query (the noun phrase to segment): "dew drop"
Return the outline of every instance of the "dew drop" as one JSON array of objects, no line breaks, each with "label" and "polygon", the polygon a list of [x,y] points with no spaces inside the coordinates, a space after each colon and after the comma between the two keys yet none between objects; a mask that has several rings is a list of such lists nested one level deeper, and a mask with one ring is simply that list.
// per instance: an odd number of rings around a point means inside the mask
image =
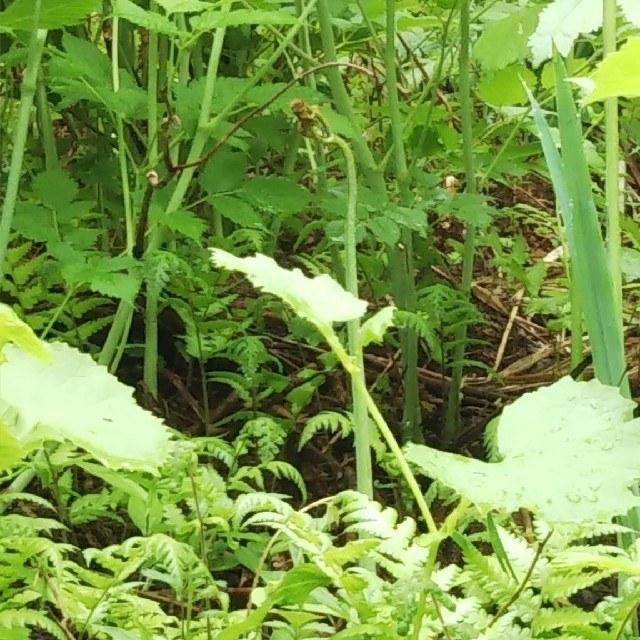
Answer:
[{"label": "dew drop", "polygon": [[573,493],[568,493],[567,492],[566,497],[570,502],[577,503],[581,501],[581,497],[577,494]]}]

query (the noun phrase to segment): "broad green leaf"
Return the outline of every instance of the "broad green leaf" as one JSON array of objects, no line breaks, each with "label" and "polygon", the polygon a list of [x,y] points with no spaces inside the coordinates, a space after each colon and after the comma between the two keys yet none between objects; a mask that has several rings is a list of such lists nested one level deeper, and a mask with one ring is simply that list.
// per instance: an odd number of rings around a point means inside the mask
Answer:
[{"label": "broad green leaf", "polygon": [[527,6],[500,20],[488,24],[483,30],[474,47],[473,55],[486,71],[497,70],[516,62],[523,60],[529,53],[528,39],[534,33],[538,20],[540,8],[535,6]]},{"label": "broad green leaf", "polygon": [[247,156],[243,153],[223,149],[216,153],[207,163],[204,169],[198,179],[201,186],[210,194],[227,193],[232,192],[244,185],[247,181],[248,161]]},{"label": "broad green leaf", "polygon": [[463,221],[467,224],[473,225],[479,228],[485,228],[489,226],[497,213],[495,208],[489,204],[488,200],[484,195],[480,194],[459,193],[454,196],[449,206],[454,216],[458,219]]},{"label": "broad green leaf", "polygon": [[146,93],[136,83],[126,70],[120,69],[120,89],[115,93],[112,88],[111,62],[107,55],[86,40],[64,33],[62,40],[65,52],[58,52],[49,62],[50,82],[51,88],[61,94],[62,99],[58,105],[59,109],[84,100],[104,105],[108,109],[126,118],[139,116],[145,113],[146,103]]},{"label": "broad green leaf", "polygon": [[600,62],[595,71],[590,77],[589,84],[593,83],[593,91],[586,96],[584,102],[588,104],[611,97],[619,97],[636,98],[640,97],[640,38],[630,38],[618,51],[607,56],[604,60]]},{"label": "broad green leaf", "polygon": [[270,595],[270,599],[279,604],[290,606],[304,604],[310,594],[314,589],[328,585],[332,581],[318,566],[308,563],[295,566],[287,572],[280,583]]},{"label": "broad green leaf", "polygon": [[378,241],[389,246],[393,246],[400,240],[400,229],[398,225],[395,221],[384,215],[371,217],[367,223],[367,224],[373,234]]},{"label": "broad green leaf", "polygon": [[54,169],[39,173],[33,180],[33,187],[34,193],[42,203],[56,211],[63,211],[77,197],[79,189],[76,183],[67,172],[60,169]]},{"label": "broad green leaf", "polygon": [[625,421],[635,403],[622,397],[616,388],[603,385],[597,381],[577,382],[566,376],[549,387],[524,395],[504,410],[497,427],[496,442],[501,458],[499,463],[487,463],[419,445],[408,445],[406,458],[431,477],[439,480],[473,502],[485,513],[495,509],[511,512],[525,507],[552,525],[563,523],[606,522],[640,504],[640,497],[634,496],[630,488],[638,476],[637,452],[640,446],[640,420]]},{"label": "broad green leaf", "polygon": [[601,27],[603,22],[603,0],[554,0],[541,11],[538,26],[529,39],[532,55],[533,64],[537,67],[543,62],[553,57],[554,47],[563,58],[568,56],[575,41],[580,35],[592,33]]},{"label": "broad green leaf", "polygon": [[175,232],[183,235],[199,243],[206,229],[207,224],[192,211],[184,209],[180,209],[171,213],[166,214],[160,219],[160,223],[169,229]]},{"label": "broad green leaf", "polygon": [[269,599],[257,608],[252,610],[250,614],[245,617],[239,622],[230,625],[215,635],[216,640],[234,640],[256,630],[261,624],[273,607],[273,602]]},{"label": "broad green leaf", "polygon": [[219,249],[212,249],[212,259],[214,264],[229,270],[239,271],[245,274],[255,287],[277,296],[291,307],[297,315],[326,330],[335,322],[345,322],[359,318],[365,313],[367,306],[366,302],[357,298],[345,290],[334,280],[326,274],[312,278],[305,276],[300,269],[287,270],[281,267],[272,259],[261,254],[245,258],[238,258],[227,252]]},{"label": "broad green leaf", "polygon": [[157,4],[163,8],[169,16],[172,13],[197,13],[211,9],[211,3],[200,0],[156,0]]},{"label": "broad green leaf", "polygon": [[494,73],[484,73],[478,85],[477,91],[481,99],[488,104],[498,107],[520,105],[527,102],[527,95],[522,83],[524,81],[528,86],[533,87],[537,84],[537,77],[523,64],[513,64],[498,70]]},{"label": "broad green leaf", "polygon": [[157,13],[150,11],[144,9],[130,0],[113,0],[113,15],[126,20],[136,25],[152,31],[166,35],[173,36],[179,35],[182,33],[174,23],[166,17]]},{"label": "broad green leaf", "polygon": [[285,216],[296,214],[308,206],[311,199],[311,195],[308,190],[290,178],[275,176],[258,176],[248,181],[243,185],[242,196],[262,207],[275,213]]},{"label": "broad green leaf", "polygon": [[170,433],[161,420],[138,406],[133,398],[133,389],[122,384],[103,367],[96,364],[89,355],[83,354],[63,343],[43,344],[52,363],[46,364],[11,344],[5,347],[6,362],[0,364],[0,414],[6,409],[12,409],[16,415],[8,426],[21,446],[31,447],[47,441],[69,441],[88,452],[110,469],[128,469],[155,472],[166,460],[170,451]]},{"label": "broad green leaf", "polygon": [[[77,24],[84,20],[88,14],[100,9],[101,3],[97,0],[41,0],[41,12],[38,27],[42,29],[56,29]],[[0,24],[4,28],[12,30],[26,30],[30,31],[33,27],[33,8],[34,0],[14,0],[5,11],[0,12]]]},{"label": "broad green leaf", "polygon": [[363,349],[371,343],[382,343],[387,330],[394,325],[394,315],[397,309],[393,306],[388,306],[381,309],[375,314],[364,322],[360,328],[359,343],[359,348]]},{"label": "broad green leaf", "polygon": [[264,228],[264,224],[261,216],[252,205],[235,196],[217,195],[213,195],[206,199],[218,212],[222,216],[241,228]]},{"label": "broad green leaf", "polygon": [[192,19],[191,23],[194,30],[199,32],[208,31],[222,27],[230,27],[244,25],[286,25],[295,24],[297,18],[290,13],[286,13],[283,11],[263,11],[252,9],[239,9],[225,12],[216,10],[203,14]]}]

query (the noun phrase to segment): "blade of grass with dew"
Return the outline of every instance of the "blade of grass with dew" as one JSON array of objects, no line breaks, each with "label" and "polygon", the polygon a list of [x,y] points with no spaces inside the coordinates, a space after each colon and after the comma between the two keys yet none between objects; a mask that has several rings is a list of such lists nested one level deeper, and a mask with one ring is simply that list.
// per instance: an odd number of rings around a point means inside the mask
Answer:
[{"label": "blade of grass with dew", "polygon": [[586,328],[591,342],[596,373],[599,380],[605,384],[619,386],[624,377],[625,363],[620,319],[615,302],[615,294],[607,264],[606,253],[592,191],[592,185],[583,149],[583,138],[575,106],[562,61],[556,59],[559,128],[563,155],[559,154],[552,139],[551,132],[540,106],[527,88],[535,120],[539,129],[543,148],[567,236],[569,251],[574,273],[573,284],[577,287],[583,307]]},{"label": "blade of grass with dew", "polygon": [[[623,395],[630,396],[625,359],[621,316],[607,260],[607,254],[593,196],[592,185],[584,150],[582,132],[577,112],[562,60],[556,55],[555,67],[558,112],[562,157],[555,146],[549,126],[539,105],[530,91],[526,89],[530,100],[556,197],[566,231],[573,277],[572,286],[583,307],[586,328],[590,339],[596,376],[604,384],[619,386]],[[634,509],[622,522],[636,531],[640,530],[640,513]],[[636,536],[632,534],[622,538],[623,546],[628,546]]]}]

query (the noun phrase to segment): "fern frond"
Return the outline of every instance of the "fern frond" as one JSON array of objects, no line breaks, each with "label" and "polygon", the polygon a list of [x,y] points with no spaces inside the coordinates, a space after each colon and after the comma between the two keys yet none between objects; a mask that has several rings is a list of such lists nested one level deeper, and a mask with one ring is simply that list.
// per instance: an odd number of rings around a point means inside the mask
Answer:
[{"label": "fern frond", "polygon": [[239,496],[235,504],[235,511],[233,515],[233,520],[234,526],[239,527],[246,516],[251,513],[258,512],[265,512],[274,513],[287,518],[292,516],[295,512],[293,508],[283,500],[286,496],[262,492],[254,492]]},{"label": "fern frond", "polygon": [[67,636],[61,628],[53,621],[44,614],[38,611],[27,609],[20,609],[18,610],[10,610],[0,611],[0,629],[15,629],[38,628],[45,631],[57,640],[68,640]]},{"label": "fern frond", "polygon": [[298,449],[299,451],[317,434],[323,430],[331,434],[340,433],[342,439],[348,437],[353,431],[353,425],[351,419],[346,415],[333,411],[324,411],[308,419],[303,429],[300,437]]},{"label": "fern frond", "polygon": [[532,625],[532,629],[535,633],[539,633],[543,631],[550,631],[572,627],[597,625],[599,621],[599,617],[597,613],[593,611],[590,612],[575,606],[565,606],[557,609],[548,608],[542,609],[535,618]]},{"label": "fern frond", "polygon": [[273,474],[276,478],[288,480],[293,483],[300,492],[304,501],[307,501],[307,493],[306,484],[302,475],[293,465],[285,461],[279,461],[273,460],[264,466],[265,470]]}]

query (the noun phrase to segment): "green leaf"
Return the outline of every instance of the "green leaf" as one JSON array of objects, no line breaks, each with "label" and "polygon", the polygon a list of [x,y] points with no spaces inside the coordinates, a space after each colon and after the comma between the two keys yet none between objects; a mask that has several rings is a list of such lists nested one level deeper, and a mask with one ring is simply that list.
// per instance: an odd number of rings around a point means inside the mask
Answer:
[{"label": "green leaf", "polygon": [[157,4],[163,8],[169,16],[172,13],[199,13],[207,10],[211,8],[211,4],[209,2],[205,2],[201,0],[156,0]]},{"label": "green leaf", "polygon": [[357,298],[345,290],[334,280],[326,274],[312,278],[305,276],[300,269],[287,270],[282,268],[272,259],[261,254],[245,258],[238,258],[227,252],[219,249],[212,249],[212,261],[218,266],[246,274],[255,287],[277,296],[290,306],[296,314],[326,331],[335,322],[345,322],[360,318],[366,311],[367,303]]},{"label": "green leaf", "polygon": [[34,193],[42,203],[56,211],[62,211],[78,196],[78,186],[68,173],[60,169],[55,169],[41,172],[34,178],[33,185]]},{"label": "green leaf", "polygon": [[[560,56],[555,58],[558,121],[561,141],[563,169],[569,200],[561,205],[562,220],[567,230],[568,246],[573,269],[573,286],[580,296],[584,312],[585,325],[590,338],[596,375],[603,383],[618,386],[624,379],[626,367],[622,329],[622,321],[620,317],[600,221],[593,194],[593,187],[590,173],[583,149],[583,133],[581,123],[566,75],[566,70]],[[555,188],[556,176],[552,176]]]},{"label": "green leaf", "polygon": [[640,38],[630,38],[618,51],[609,55],[599,63],[590,79],[593,84],[593,91],[585,97],[585,105],[611,97],[620,97],[635,98],[640,97]]},{"label": "green leaf", "polygon": [[30,327],[18,317],[12,308],[0,302],[0,363],[4,362],[5,358],[2,349],[7,343],[12,343],[29,354],[38,358],[44,362],[50,362],[51,359],[42,341],[38,338]]},{"label": "green leaf", "polygon": [[200,184],[207,193],[211,194],[228,193],[237,190],[247,182],[248,161],[245,154],[233,151],[223,149],[216,153],[208,162],[198,179]]},{"label": "green leaf", "polygon": [[287,572],[281,582],[272,593],[269,597],[276,603],[288,606],[304,604],[311,592],[317,588],[327,585],[332,581],[318,566],[308,563],[295,566]]},{"label": "green leaf", "polygon": [[387,330],[394,325],[394,315],[397,309],[393,306],[388,306],[381,309],[373,316],[365,321],[361,327],[359,338],[359,346],[361,350],[372,343],[382,343]]},{"label": "green leaf", "polygon": [[484,73],[478,85],[478,94],[483,101],[493,106],[500,107],[506,106],[521,105],[527,102],[527,95],[522,83],[523,79],[529,87],[534,87],[537,83],[537,77],[524,64],[513,64],[498,70],[494,73]]},{"label": "green leaf", "polygon": [[160,223],[164,226],[173,231],[192,239],[197,242],[200,242],[207,226],[205,222],[192,211],[184,209],[180,209],[171,213],[166,214],[161,218]]},{"label": "green leaf", "polygon": [[137,470],[155,473],[168,457],[170,450],[170,433],[161,420],[138,406],[133,399],[133,389],[122,384],[103,367],[96,364],[90,357],[62,343],[43,344],[51,363],[46,364],[11,344],[5,347],[6,362],[0,364],[0,415],[8,408],[16,413],[14,421],[8,425],[21,446],[33,447],[50,440],[61,442],[67,440],[87,451],[108,468]]},{"label": "green leaf", "polygon": [[222,27],[230,27],[244,25],[290,25],[296,23],[296,18],[290,13],[286,13],[283,11],[263,11],[252,9],[238,9],[238,10],[223,12],[218,10],[214,10],[192,19],[191,23],[194,30],[199,32],[208,31]]},{"label": "green leaf", "polygon": [[[41,0],[41,12],[38,27],[42,29],[58,29],[63,27],[76,25],[84,20],[88,14],[100,9],[101,3],[97,0]],[[12,30],[26,30],[30,31],[33,27],[33,0],[14,0],[4,12],[0,12],[0,25],[4,28]]]},{"label": "green leaf", "polygon": [[93,274],[89,282],[89,286],[92,291],[114,298],[121,299],[126,302],[133,304],[140,288],[140,282],[138,278],[130,274],[124,273],[108,272],[98,273]]},{"label": "green leaf", "polygon": [[264,228],[262,218],[252,206],[243,200],[235,196],[213,195],[206,200],[224,217],[240,227]]},{"label": "green leaf", "polygon": [[[529,39],[534,67],[538,66],[544,61],[553,57],[554,48],[561,57],[568,57],[575,41],[580,35],[592,33],[601,27],[603,22],[603,5],[602,0],[554,0],[541,11],[536,29]],[[506,40],[497,46],[505,46]]]},{"label": "green leaf", "polygon": [[395,245],[400,238],[400,230],[395,221],[385,216],[377,216],[372,218],[368,221],[368,225],[374,235],[378,241],[391,246]]},{"label": "green leaf", "polygon": [[119,73],[120,81],[120,89],[115,93],[112,88],[111,63],[109,57],[90,42],[65,32],[62,39],[65,52],[59,52],[50,60],[49,67],[51,88],[61,94],[62,99],[58,106],[60,108],[71,105],[83,100],[103,105],[108,109],[127,118],[144,114],[146,106],[146,94],[127,71],[121,69]]},{"label": "green leaf", "polygon": [[119,17],[145,29],[166,35],[172,36],[176,36],[182,33],[174,23],[165,16],[144,9],[130,0],[113,0],[112,4],[114,17]]},{"label": "green leaf", "polygon": [[524,507],[552,525],[562,523],[608,522],[612,517],[624,514],[630,509],[640,505],[640,500],[630,489],[638,476],[637,453],[640,443],[640,420],[625,421],[635,403],[622,397],[617,390],[593,380],[589,382],[575,382],[568,376],[548,387],[524,395],[504,410],[496,429],[496,445],[502,460],[496,463],[487,463],[419,445],[408,445],[406,458],[432,478],[436,478],[476,504],[484,513],[496,508],[512,512]]},{"label": "green leaf", "polygon": [[473,225],[481,229],[488,227],[496,214],[496,210],[488,202],[486,197],[481,194],[457,193],[448,205],[450,210],[456,218],[468,224]]},{"label": "green leaf", "polygon": [[257,176],[243,185],[242,196],[269,210],[284,216],[296,214],[308,206],[311,199],[309,191],[299,184],[289,178],[281,176]]},{"label": "green leaf", "polygon": [[506,66],[524,59],[529,53],[528,40],[535,30],[538,21],[539,7],[533,6],[527,6],[500,20],[488,24],[483,30],[475,45],[473,52],[475,58],[487,71],[500,69]]}]

